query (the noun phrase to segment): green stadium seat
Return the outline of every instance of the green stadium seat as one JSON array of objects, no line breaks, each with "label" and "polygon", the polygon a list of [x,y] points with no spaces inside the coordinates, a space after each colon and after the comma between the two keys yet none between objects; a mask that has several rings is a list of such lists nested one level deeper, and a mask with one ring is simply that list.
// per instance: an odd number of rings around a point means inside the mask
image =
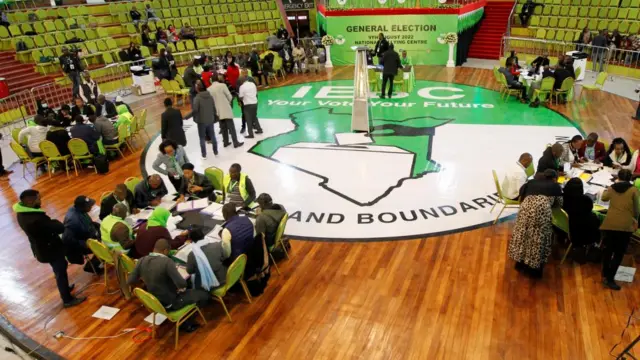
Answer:
[{"label": "green stadium seat", "polygon": [[45,42],[47,46],[53,46],[57,45],[56,42],[56,40],[54,36],[50,34],[45,34],[44,37]]},{"label": "green stadium seat", "polygon": [[[574,17],[578,16],[578,7],[570,7],[569,10],[569,16]],[[584,10],[587,12],[588,14],[588,10]]]},{"label": "green stadium seat", "polygon": [[600,20],[598,24],[597,30],[603,30],[607,29],[609,25],[609,21],[607,20]]},{"label": "green stadium seat", "polygon": [[640,23],[636,22],[632,22],[630,26],[628,32],[631,34],[638,34],[638,33],[640,29]]},{"label": "green stadium seat", "polygon": [[15,24],[11,24],[10,26],[9,24],[9,31],[13,37],[19,36],[23,34],[22,33],[21,30],[19,26]]},{"label": "green stadium seat", "polygon": [[631,0],[631,5],[629,6],[636,8],[640,7],[640,0]]},{"label": "green stadium seat", "polygon": [[639,9],[634,8],[630,8],[628,14],[627,19],[630,20],[636,20],[638,16],[639,10]]},{"label": "green stadium seat", "polygon": [[560,20],[556,17],[552,16],[549,20],[549,27],[554,29],[558,27],[558,20]]},{"label": "green stadium seat", "polygon": [[546,33],[545,39],[548,40],[553,40],[555,39],[555,35],[556,31],[552,29],[549,29]]},{"label": "green stadium seat", "polygon": [[560,9],[560,15],[563,16],[568,16],[569,12],[569,7],[567,6],[562,6]]},{"label": "green stadium seat", "polygon": [[564,39],[565,31],[563,30],[558,30],[556,33],[555,38],[554,40],[558,41],[562,41]]},{"label": "green stadium seat", "polygon": [[36,47],[39,48],[43,48],[47,46],[46,41],[45,43],[44,36],[42,35],[37,35],[33,37],[35,44]]},{"label": "green stadium seat", "polygon": [[589,16],[589,8],[587,7],[583,7],[579,8],[579,16],[585,18],[588,16]]},{"label": "green stadium seat", "polygon": [[189,9],[185,7],[183,7],[179,9],[180,15],[182,17],[188,17],[189,15]]},{"label": "green stadium seat", "polygon": [[574,29],[575,29],[578,23],[578,21],[577,19],[572,17],[572,18],[569,19],[567,24],[567,28]]},{"label": "green stadium seat", "polygon": [[568,31],[568,32],[565,33],[564,42],[572,42],[574,41],[574,37],[573,32]]},{"label": "green stadium seat", "polygon": [[619,10],[618,8],[618,13],[617,18],[620,19],[626,19],[629,11],[629,9],[625,8],[620,8]]},{"label": "green stadium seat", "polygon": [[55,32],[55,37],[57,44],[63,45],[65,44],[67,39],[63,32],[57,32],[56,34]]},{"label": "green stadium seat", "polygon": [[618,15],[618,8],[610,8],[608,12],[607,18],[608,17],[610,19],[616,19]]},{"label": "green stadium seat", "polygon": [[560,7],[558,6],[551,6],[551,15],[556,16],[558,16],[560,12]]},{"label": "green stadium seat", "polygon": [[618,29],[622,34],[627,33],[630,26],[630,23],[627,21],[622,21],[619,26]]},{"label": "green stadium seat", "polygon": [[613,20],[609,22],[608,30],[611,31],[617,30],[619,27],[619,21],[615,20]]},{"label": "green stadium seat", "polygon": [[223,4],[220,6],[222,14],[226,14],[225,15],[229,13],[229,9],[227,4]]},{"label": "green stadium seat", "polygon": [[567,28],[568,20],[568,18],[567,18],[561,17],[563,18],[559,18],[558,24],[558,28],[565,29],[563,28]]},{"label": "green stadium seat", "polygon": [[[540,26],[543,27],[548,27],[549,23],[549,17],[544,16],[540,18]],[[275,28],[275,23],[274,25],[274,30]]]},{"label": "green stadium seat", "polygon": [[622,0],[621,3],[621,8],[627,8],[631,6],[631,0]]},{"label": "green stadium seat", "polygon": [[607,18],[608,16],[608,8],[600,8],[598,12],[598,17],[601,18]]},{"label": "green stadium seat", "polygon": [[68,16],[71,17],[77,17],[79,16],[78,12],[78,8],[72,6],[67,8]]},{"label": "green stadium seat", "polygon": [[54,23],[55,25],[56,31],[64,31],[66,28],[66,26],[62,19],[56,19]]},{"label": "green stadium seat", "polygon": [[57,9],[57,11],[59,17],[66,18],[70,17],[69,16],[69,12],[68,14],[67,8],[61,7]]},{"label": "green stadium seat", "polygon": [[598,17],[598,8],[594,7],[590,7],[589,10],[588,17],[592,19],[594,19]]}]

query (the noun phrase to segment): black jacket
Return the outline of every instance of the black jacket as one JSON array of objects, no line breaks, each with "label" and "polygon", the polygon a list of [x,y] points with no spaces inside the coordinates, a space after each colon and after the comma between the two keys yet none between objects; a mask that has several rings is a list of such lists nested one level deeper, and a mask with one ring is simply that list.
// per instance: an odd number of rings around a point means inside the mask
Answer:
[{"label": "black jacket", "polygon": [[[118,203],[113,194],[112,194],[102,200],[100,206],[100,210],[99,219],[102,220],[106,217],[112,213],[113,206]],[[125,201],[129,207],[130,212],[135,206],[134,196],[131,191],[127,190],[127,193]]]},{"label": "black jacket", "polygon": [[49,263],[60,257],[64,257],[65,249],[62,241],[59,235],[64,232],[64,225],[59,221],[51,218],[43,212],[17,212],[17,220],[19,225],[28,237],[34,257],[41,263]]},{"label": "black jacket", "polygon": [[107,100],[105,100],[105,104],[103,105],[96,103],[96,110],[95,112],[97,116],[101,116],[102,108],[104,105],[106,109],[106,117],[111,118],[117,116],[117,112],[114,103],[111,102]]},{"label": "black jacket", "polygon": [[403,68],[402,67],[401,61],[398,53],[393,50],[389,50],[384,53],[382,58],[383,70],[383,75],[396,75],[399,68]]},{"label": "black jacket", "polygon": [[71,126],[72,118],[68,118],[64,116],[64,115],[61,110],[56,116],[56,118],[55,123],[52,123],[53,126],[66,127],[64,128]]},{"label": "black jacket", "polygon": [[99,132],[95,128],[93,125],[85,124],[79,124],[72,127],[70,131],[73,138],[78,138],[84,140],[92,154],[97,154],[99,151],[97,143],[101,136]]},{"label": "black jacket", "polygon": [[531,64],[535,69],[539,69],[540,66],[549,66],[550,62],[548,58],[545,58],[541,56],[537,57]]},{"label": "black jacket", "polygon": [[543,152],[543,156],[539,159],[537,168],[537,172],[543,172],[547,169],[552,169],[556,171],[561,171],[563,170],[560,165],[560,162],[553,156],[551,147],[549,147]]},{"label": "black jacket", "polygon": [[59,62],[61,65],[65,73],[69,73],[73,71],[83,71],[82,66],[78,56],[73,55],[69,54],[70,55],[63,55],[59,57]]},{"label": "black jacket", "polygon": [[563,195],[563,209],[567,212],[569,219],[569,227],[572,244],[581,246],[596,243],[600,238],[600,231],[599,233],[600,222],[597,216],[593,212],[593,201],[586,195],[573,196]]},{"label": "black jacket", "polygon": [[383,40],[378,40],[376,44],[374,49],[374,53],[379,57],[383,56],[386,51],[387,53],[388,47],[389,49],[389,44],[386,38],[381,39]]},{"label": "black jacket", "polygon": [[184,82],[186,87],[191,88],[195,83],[197,79],[198,81],[201,77],[194,70],[192,64],[185,69],[183,77]]},{"label": "black jacket", "polygon": [[59,128],[58,130],[53,130],[50,128],[45,139],[54,143],[62,156],[71,154],[68,148],[68,143],[71,138],[70,137],[66,129]]},{"label": "black jacket", "polygon": [[71,115],[74,120],[77,115],[84,115],[86,116],[95,115],[94,107],[89,104],[85,104],[81,110],[77,106],[73,106],[71,110]]},{"label": "black jacket", "polygon": [[173,108],[168,108],[162,113],[161,118],[161,139],[169,139],[174,141],[183,147],[186,146],[187,142],[185,134],[183,127],[183,118],[181,114],[180,110]]},{"label": "black jacket", "polygon": [[99,239],[98,225],[92,221],[88,214],[84,213],[72,206],[68,211],[64,219],[64,232],[62,238],[64,244],[68,247],[87,249],[86,241],[89,239]]},{"label": "black jacket", "polygon": [[[214,187],[210,180],[203,174],[198,173],[194,172],[194,180],[193,185],[199,186],[203,188],[203,190],[192,194],[200,198],[207,198],[214,192]],[[188,196],[191,195],[188,189],[190,185],[186,178],[182,176],[179,192],[182,195]]]},{"label": "black jacket", "polygon": [[133,22],[134,21],[139,21],[141,18],[141,14],[136,10],[130,10],[130,16]]},{"label": "black jacket", "polygon": [[571,77],[571,72],[564,68],[558,68],[554,73],[555,82],[554,85],[554,90],[560,89],[564,80]]},{"label": "black jacket", "polygon": [[163,182],[159,189],[151,189],[148,183],[148,180],[145,180],[137,184],[134,190],[135,207],[139,209],[145,209],[150,205],[151,201],[157,198],[161,198],[169,193]]}]

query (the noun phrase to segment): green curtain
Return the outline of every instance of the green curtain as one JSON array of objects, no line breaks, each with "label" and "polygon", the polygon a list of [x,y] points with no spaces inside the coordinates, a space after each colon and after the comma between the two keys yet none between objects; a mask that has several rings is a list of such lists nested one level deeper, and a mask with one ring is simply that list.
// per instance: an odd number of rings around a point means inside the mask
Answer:
[{"label": "green curtain", "polygon": [[466,30],[472,27],[477,23],[478,23],[483,16],[484,12],[484,7],[474,11],[463,15],[458,17],[458,33],[461,33]]}]

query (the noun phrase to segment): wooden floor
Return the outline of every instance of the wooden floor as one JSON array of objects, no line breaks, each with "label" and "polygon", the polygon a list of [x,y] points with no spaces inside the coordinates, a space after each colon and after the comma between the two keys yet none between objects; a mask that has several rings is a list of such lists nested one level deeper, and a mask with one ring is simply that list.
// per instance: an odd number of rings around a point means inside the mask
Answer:
[{"label": "wooden floor", "polygon": [[[10,182],[1,184],[0,251],[0,312],[26,334],[62,356],[71,359],[150,359],[171,357],[217,359],[595,359],[606,359],[611,347],[618,342],[631,309],[640,303],[640,290],[636,284],[624,285],[621,292],[604,291],[600,282],[600,268],[596,265],[559,264],[557,259],[552,260],[540,282],[527,279],[516,272],[505,254],[513,221],[458,234],[407,241],[362,243],[335,243],[292,241],[291,260],[279,263],[283,276],[274,274],[265,293],[249,305],[242,296],[231,296],[227,302],[234,322],[229,324],[218,304],[203,309],[209,324],[194,333],[181,335],[179,352],[173,350],[173,328],[167,323],[160,328],[159,339],[136,344],[130,334],[111,340],[55,340],[51,337],[58,329],[73,337],[116,335],[122,329],[142,326],[147,312],[137,300],[126,301],[117,295],[105,295],[103,285],[90,286],[84,293],[90,297],[85,304],[71,309],[62,309],[51,270],[33,259],[27,240],[16,223],[11,207],[20,192],[32,186],[43,194],[43,206],[51,216],[61,219],[75,197],[81,193],[95,198],[127,177],[140,175],[139,151],[111,165],[111,172],[105,177],[87,171],[78,178],[60,176],[23,179],[17,165]],[[633,101],[604,92],[591,95],[588,102],[575,102],[556,108],[587,131],[597,131],[606,140],[623,135],[635,149],[640,147],[640,125],[630,119],[637,105]],[[465,68],[417,67],[417,78],[495,88],[492,71]],[[134,111],[149,110],[147,131],[158,132],[162,95],[133,105]],[[329,78],[347,79],[352,77],[353,68],[339,68],[328,74],[289,77],[286,83],[298,83]],[[74,266],[69,269],[70,279],[80,288],[101,281]],[[102,304],[122,309],[109,323],[90,317]],[[632,325],[625,335],[624,344],[640,333],[640,327]]]}]

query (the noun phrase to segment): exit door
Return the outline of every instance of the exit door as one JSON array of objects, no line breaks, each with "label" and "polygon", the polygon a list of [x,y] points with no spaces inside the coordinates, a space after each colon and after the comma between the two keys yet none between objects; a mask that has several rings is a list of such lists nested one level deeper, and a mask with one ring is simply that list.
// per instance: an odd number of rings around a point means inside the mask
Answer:
[{"label": "exit door", "polygon": [[310,32],[309,11],[287,11],[287,16],[293,31],[295,35],[299,38],[310,37]]}]

